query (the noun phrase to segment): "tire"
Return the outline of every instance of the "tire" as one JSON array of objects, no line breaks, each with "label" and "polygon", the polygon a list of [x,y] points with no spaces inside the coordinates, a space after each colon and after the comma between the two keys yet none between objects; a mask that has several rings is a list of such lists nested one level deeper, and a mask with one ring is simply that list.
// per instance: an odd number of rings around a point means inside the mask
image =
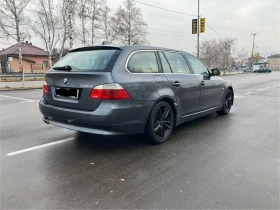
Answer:
[{"label": "tire", "polygon": [[226,115],[230,112],[233,102],[233,94],[231,90],[229,89],[227,89],[225,96],[223,105],[223,109],[217,112],[217,114],[222,115]]},{"label": "tire", "polygon": [[171,134],[173,130],[174,124],[174,115],[173,111],[171,107],[167,102],[161,101],[155,105],[151,113],[147,123],[146,132],[145,132],[148,137],[149,142],[153,144],[161,144],[167,141]]}]

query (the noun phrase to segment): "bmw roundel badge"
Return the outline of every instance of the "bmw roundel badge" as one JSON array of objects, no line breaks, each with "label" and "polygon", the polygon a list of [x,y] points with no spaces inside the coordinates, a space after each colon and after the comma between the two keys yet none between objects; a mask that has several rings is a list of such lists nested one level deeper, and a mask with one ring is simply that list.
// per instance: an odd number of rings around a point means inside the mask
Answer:
[{"label": "bmw roundel badge", "polygon": [[67,78],[64,78],[63,83],[66,84],[67,82]]}]

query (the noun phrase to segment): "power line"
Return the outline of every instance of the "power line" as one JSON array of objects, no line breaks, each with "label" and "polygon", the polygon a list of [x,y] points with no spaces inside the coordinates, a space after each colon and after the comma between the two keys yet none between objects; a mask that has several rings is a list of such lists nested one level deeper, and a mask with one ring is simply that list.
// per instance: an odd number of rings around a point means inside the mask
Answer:
[{"label": "power line", "polygon": [[[171,12],[183,15],[192,16],[197,17],[197,15],[189,14],[176,11],[163,8],[148,4],[134,0],[131,0],[137,3],[141,4],[155,8],[170,12]],[[221,37],[223,38],[223,36],[222,36],[208,24],[206,24],[209,28]]]},{"label": "power line", "polygon": [[183,15],[189,16],[193,16],[197,17],[197,15],[189,14],[176,11],[163,8],[148,4],[134,0],[131,0],[137,3],[141,4],[155,8],[163,10],[170,12],[171,12]]},{"label": "power line", "polygon": [[176,33],[185,34],[181,32],[170,31],[158,29],[153,28],[149,28],[147,29],[153,30],[160,31],[174,33]]},{"label": "power line", "polygon": [[191,36],[194,34],[167,34],[157,33],[153,33],[149,32],[148,34],[153,34],[160,35],[173,36]]},{"label": "power line", "polygon": [[221,37],[223,38],[223,36],[222,36],[215,30],[208,24],[206,24],[209,28]]}]

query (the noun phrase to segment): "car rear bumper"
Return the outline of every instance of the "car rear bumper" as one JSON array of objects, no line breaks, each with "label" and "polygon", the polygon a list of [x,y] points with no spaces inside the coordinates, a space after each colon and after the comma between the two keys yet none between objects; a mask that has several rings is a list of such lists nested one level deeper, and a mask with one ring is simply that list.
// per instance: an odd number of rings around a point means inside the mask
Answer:
[{"label": "car rear bumper", "polygon": [[69,129],[83,132],[106,135],[132,134],[143,133],[145,128],[149,113],[153,104],[153,101],[134,101],[130,100],[124,101],[102,101],[99,107],[94,111],[88,111],[65,108],[47,104],[43,96],[39,103],[40,110],[43,115],[43,121],[50,124]]}]

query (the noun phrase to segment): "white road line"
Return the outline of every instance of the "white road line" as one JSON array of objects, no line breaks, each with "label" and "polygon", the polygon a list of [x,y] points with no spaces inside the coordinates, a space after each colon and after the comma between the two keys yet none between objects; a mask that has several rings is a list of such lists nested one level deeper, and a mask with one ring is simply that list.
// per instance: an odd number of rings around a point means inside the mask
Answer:
[{"label": "white road line", "polygon": [[0,95],[2,97],[4,97],[16,99],[28,101],[32,101],[33,100],[23,98],[15,97],[8,96],[2,95]]},{"label": "white road line", "polygon": [[257,89],[259,90],[255,90],[258,91],[262,91],[264,89]]},{"label": "white road line", "polygon": [[248,93],[244,93],[247,95],[253,93],[251,92],[246,92]]},{"label": "white road line", "polygon": [[7,156],[11,156],[27,152],[38,149],[50,146],[57,144],[58,144],[69,141],[74,140],[74,138],[73,137],[69,137],[71,138],[64,139],[49,143],[41,145],[36,146],[21,150],[13,152],[7,154]]},{"label": "white road line", "polygon": [[23,101],[18,103],[24,103],[35,102],[39,102],[41,100],[32,100],[28,101]]}]

